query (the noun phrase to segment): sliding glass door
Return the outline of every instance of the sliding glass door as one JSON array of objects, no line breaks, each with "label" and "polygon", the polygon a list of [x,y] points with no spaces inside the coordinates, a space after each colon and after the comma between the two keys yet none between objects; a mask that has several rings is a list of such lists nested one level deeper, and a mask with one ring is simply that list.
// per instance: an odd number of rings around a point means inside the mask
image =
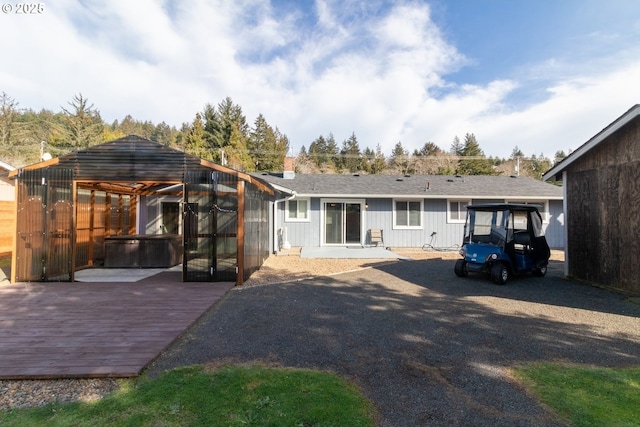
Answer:
[{"label": "sliding glass door", "polygon": [[363,207],[364,201],[323,201],[324,222],[323,227],[323,243],[329,245],[345,245],[354,244],[358,245],[362,244],[362,215],[364,211]]}]

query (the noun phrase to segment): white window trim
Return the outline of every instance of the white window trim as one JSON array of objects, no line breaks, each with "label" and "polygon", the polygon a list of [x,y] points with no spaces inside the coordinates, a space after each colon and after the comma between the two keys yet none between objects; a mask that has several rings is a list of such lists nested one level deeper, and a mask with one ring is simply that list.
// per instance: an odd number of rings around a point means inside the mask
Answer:
[{"label": "white window trim", "polygon": [[465,223],[466,221],[466,214],[464,215],[459,219],[452,219],[451,216],[451,211],[450,206],[451,202],[464,203],[468,205],[472,205],[472,200],[470,199],[447,199],[447,223],[456,224]]},{"label": "white window trim", "polygon": [[[392,229],[405,230],[422,230],[424,227],[424,199],[410,199],[400,198],[398,199],[393,199],[392,204]],[[396,203],[399,202],[420,202],[420,226],[402,225],[397,225],[397,220]]]},{"label": "white window trim", "polygon": [[549,223],[550,219],[549,204],[549,200],[542,200],[544,199],[536,200],[527,200],[511,199],[506,201],[506,203],[530,204],[544,205],[544,212],[540,212],[544,224]]},{"label": "white window trim", "polygon": [[[285,222],[310,222],[310,198],[297,198],[295,199],[287,200],[285,203]],[[294,201],[298,202],[303,201],[307,202],[306,218],[289,218],[289,202]]]}]

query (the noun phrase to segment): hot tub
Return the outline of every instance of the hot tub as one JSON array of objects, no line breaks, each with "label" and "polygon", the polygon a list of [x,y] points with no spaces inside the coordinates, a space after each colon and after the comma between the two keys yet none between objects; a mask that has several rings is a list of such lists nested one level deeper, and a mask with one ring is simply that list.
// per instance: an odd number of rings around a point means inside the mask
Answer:
[{"label": "hot tub", "polygon": [[105,238],[105,257],[104,266],[115,268],[166,268],[174,266],[182,262],[182,235],[160,234],[158,235],[138,235],[116,236]]}]

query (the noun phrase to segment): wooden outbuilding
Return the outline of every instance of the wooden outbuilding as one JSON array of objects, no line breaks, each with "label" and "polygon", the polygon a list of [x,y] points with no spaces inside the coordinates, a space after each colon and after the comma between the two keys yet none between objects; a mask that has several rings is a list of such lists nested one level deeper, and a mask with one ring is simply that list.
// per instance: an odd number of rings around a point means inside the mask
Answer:
[{"label": "wooden outbuilding", "polygon": [[567,276],[632,293],[640,293],[640,263],[637,258],[640,253],[640,105],[637,104],[548,171],[542,178],[548,181],[563,181],[566,224],[565,272]]},{"label": "wooden outbuilding", "polygon": [[239,284],[260,267],[269,254],[269,203],[274,193],[270,186],[257,178],[139,137],[131,135],[120,139],[84,149],[56,158],[12,171],[8,176],[16,181],[17,224],[12,263],[12,281],[74,281],[75,270],[95,266],[145,268],[182,263],[182,281],[234,281]]}]

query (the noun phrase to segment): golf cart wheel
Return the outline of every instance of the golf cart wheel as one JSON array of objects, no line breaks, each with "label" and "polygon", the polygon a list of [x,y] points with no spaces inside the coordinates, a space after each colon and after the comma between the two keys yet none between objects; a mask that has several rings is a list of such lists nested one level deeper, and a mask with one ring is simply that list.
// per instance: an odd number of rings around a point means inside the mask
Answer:
[{"label": "golf cart wheel", "polygon": [[536,276],[542,277],[546,275],[547,271],[547,266],[542,266],[544,267],[537,268],[533,270],[533,274]]},{"label": "golf cart wheel", "polygon": [[500,262],[498,262],[492,265],[491,272],[491,278],[496,284],[500,285],[504,285],[508,281],[509,277],[509,270],[507,266]]},{"label": "golf cart wheel", "polygon": [[467,264],[465,260],[464,259],[460,259],[456,261],[454,269],[455,273],[458,277],[466,277],[468,274]]}]

